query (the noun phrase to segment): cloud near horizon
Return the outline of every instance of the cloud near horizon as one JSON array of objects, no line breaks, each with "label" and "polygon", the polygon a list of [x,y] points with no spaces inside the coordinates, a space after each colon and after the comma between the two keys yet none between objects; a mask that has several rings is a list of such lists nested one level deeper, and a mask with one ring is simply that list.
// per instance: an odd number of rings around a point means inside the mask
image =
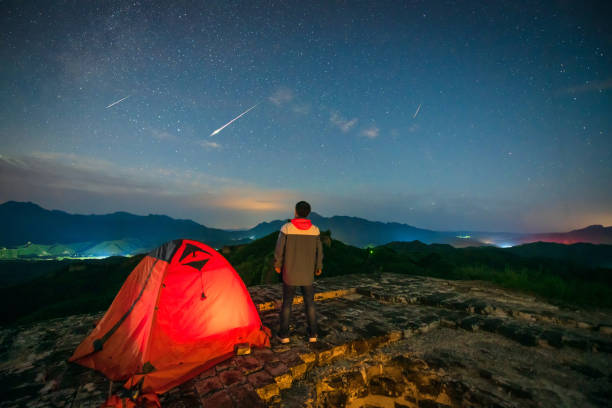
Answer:
[{"label": "cloud near horizon", "polygon": [[148,169],[121,167],[109,161],[82,157],[70,154],[37,152],[27,156],[16,157],[0,155],[0,201],[32,201],[47,207],[83,213],[106,213],[116,211],[128,211],[141,214],[162,213],[178,218],[190,218],[209,226],[218,226],[233,228],[251,224],[254,218],[259,219],[286,212],[296,200],[294,193],[279,189],[266,189],[238,180],[223,178],[200,172],[175,169]]},{"label": "cloud near horizon", "polygon": [[[406,223],[421,228],[445,230],[532,232],[557,232],[580,228],[593,224],[612,225],[612,213],[608,208],[590,206],[587,202],[580,207],[559,201],[554,205],[549,202],[532,203],[528,208],[508,199],[488,199],[478,196],[460,197],[434,192],[385,192],[374,186],[364,186],[362,190],[349,195],[264,187],[234,179],[219,177],[202,172],[167,168],[144,168],[123,167],[109,161],[69,154],[40,152],[17,157],[0,155],[0,201],[32,201],[46,208],[84,214],[96,213],[104,214],[116,211],[126,211],[137,214],[163,214],[182,219],[191,219],[209,227],[228,228],[247,228],[260,222],[292,217],[294,203],[305,197],[313,206],[313,210],[324,216],[343,215],[356,216],[375,221]],[[564,225],[557,224],[559,219],[566,220]]]}]

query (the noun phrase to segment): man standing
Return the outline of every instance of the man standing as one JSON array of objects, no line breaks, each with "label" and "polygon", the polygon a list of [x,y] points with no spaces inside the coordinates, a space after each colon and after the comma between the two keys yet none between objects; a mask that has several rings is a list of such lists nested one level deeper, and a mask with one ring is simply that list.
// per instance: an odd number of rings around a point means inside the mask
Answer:
[{"label": "man standing", "polygon": [[313,286],[314,274],[318,275],[322,274],[322,264],[323,254],[319,229],[306,218],[310,213],[311,207],[306,201],[299,201],[295,207],[295,218],[281,227],[276,246],[274,257],[274,267],[277,274],[282,272],[283,286],[283,302],[280,314],[280,326],[279,335],[281,343],[289,343],[289,320],[296,287],[301,287],[304,302],[306,318],[308,326],[307,331],[310,342],[317,342],[317,327],[314,303],[314,290]]}]

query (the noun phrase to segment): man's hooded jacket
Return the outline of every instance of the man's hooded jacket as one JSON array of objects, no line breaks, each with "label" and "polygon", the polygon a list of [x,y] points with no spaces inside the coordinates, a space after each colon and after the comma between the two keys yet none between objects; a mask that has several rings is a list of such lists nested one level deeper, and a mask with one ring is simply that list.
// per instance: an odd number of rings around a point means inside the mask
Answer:
[{"label": "man's hooded jacket", "polygon": [[282,268],[283,281],[288,285],[295,286],[304,286],[311,285],[314,280],[314,271],[322,269],[323,252],[320,237],[319,229],[307,219],[303,218],[295,218],[281,227],[276,246],[274,268]]}]

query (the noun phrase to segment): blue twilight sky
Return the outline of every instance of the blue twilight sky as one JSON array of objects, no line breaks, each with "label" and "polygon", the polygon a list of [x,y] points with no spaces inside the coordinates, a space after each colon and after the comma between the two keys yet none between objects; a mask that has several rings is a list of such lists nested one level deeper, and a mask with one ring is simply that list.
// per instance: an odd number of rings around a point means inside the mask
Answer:
[{"label": "blue twilight sky", "polygon": [[[294,202],[306,198],[321,215],[353,215],[381,221],[397,221],[425,228],[452,230],[559,231],[595,224],[612,225],[612,13],[608,2],[542,1],[321,1],[223,1],[196,2],[8,1],[1,2],[0,81],[0,200],[34,201],[45,207],[81,213],[105,213],[122,210],[140,214],[159,213],[224,228],[248,227],[265,220],[291,216]],[[211,133],[257,103],[256,107],[212,137]]]}]

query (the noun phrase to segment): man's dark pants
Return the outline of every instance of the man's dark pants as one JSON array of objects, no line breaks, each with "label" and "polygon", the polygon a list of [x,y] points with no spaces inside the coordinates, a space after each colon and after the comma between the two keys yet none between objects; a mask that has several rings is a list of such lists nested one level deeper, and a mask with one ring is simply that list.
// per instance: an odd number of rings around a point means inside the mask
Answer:
[{"label": "man's dark pants", "polygon": [[[293,300],[297,286],[286,285],[283,281],[283,302],[280,314],[280,326],[279,337],[284,338],[289,337],[289,322]],[[300,286],[304,302],[305,312],[307,319],[308,329],[307,333],[309,337],[316,337],[317,333],[317,329],[316,316],[314,302],[314,289],[312,284],[307,286]]]}]

